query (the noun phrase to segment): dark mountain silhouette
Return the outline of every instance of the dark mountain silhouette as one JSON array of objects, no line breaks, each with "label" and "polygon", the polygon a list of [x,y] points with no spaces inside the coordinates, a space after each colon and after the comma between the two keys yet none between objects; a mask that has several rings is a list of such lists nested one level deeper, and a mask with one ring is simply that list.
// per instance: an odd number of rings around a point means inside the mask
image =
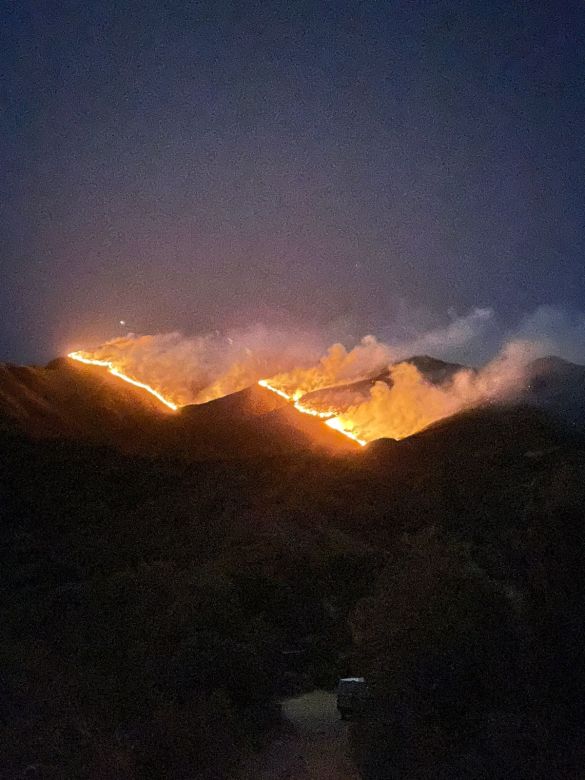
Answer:
[{"label": "dark mountain silhouette", "polygon": [[[58,359],[45,368],[0,367],[0,618],[2,625],[0,684],[0,775],[8,777],[192,777],[201,780],[252,780],[242,769],[280,732],[277,699],[317,687],[332,689],[338,677],[363,673],[372,685],[374,711],[348,727],[353,753],[364,780],[394,777],[578,777],[583,775],[585,668],[583,657],[585,447],[578,427],[567,427],[557,414],[567,399],[579,399],[583,370],[554,358],[530,365],[524,403],[513,406],[487,406],[444,419],[403,441],[379,440],[360,449],[265,389],[256,387],[172,414],[147,394],[99,370]],[[422,366],[436,377],[451,369],[425,358]]]},{"label": "dark mountain silhouette", "polygon": [[585,423],[585,366],[577,365],[557,357],[550,356],[535,360],[528,365],[526,371],[526,398],[531,402],[554,413],[557,417],[575,427],[582,427]]},{"label": "dark mountain silhouette", "polygon": [[460,364],[447,362],[425,355],[421,356],[414,356],[398,362],[405,362],[414,365],[427,380],[434,384],[441,384],[449,380],[460,370],[467,367]]}]

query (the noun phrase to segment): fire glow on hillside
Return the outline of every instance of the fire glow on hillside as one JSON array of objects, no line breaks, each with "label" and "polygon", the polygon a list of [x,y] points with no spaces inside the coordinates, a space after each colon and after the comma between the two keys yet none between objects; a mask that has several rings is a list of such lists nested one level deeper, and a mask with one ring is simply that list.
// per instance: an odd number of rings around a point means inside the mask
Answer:
[{"label": "fire glow on hillside", "polygon": [[[69,352],[68,357],[84,364],[106,368],[110,374],[151,394],[172,411],[176,411],[181,406],[167,398],[160,392],[151,386],[127,375],[110,361],[88,357],[84,352]],[[320,412],[305,406],[284,392],[271,386],[267,380],[258,380],[259,385],[277,394],[291,403],[298,412],[323,419],[328,426],[363,446],[368,442],[359,438],[350,430],[345,430],[342,424],[331,412]]]},{"label": "fire glow on hillside", "polygon": [[286,392],[271,385],[268,380],[259,380],[258,384],[263,387],[277,394],[281,397],[292,403],[293,407],[301,413],[320,418],[324,420],[326,425],[356,442],[361,446],[365,446],[367,441],[359,438],[349,429],[344,428],[340,420],[332,412],[321,412],[304,405],[299,400],[295,400],[295,395],[288,395]]},{"label": "fire glow on hillside", "polygon": [[491,362],[479,370],[433,361],[441,377],[432,376],[433,358],[404,359],[404,354],[368,335],[350,350],[338,343],[318,352],[308,339],[262,329],[250,330],[227,338],[218,333],[188,338],[177,333],[117,338],[93,349],[71,352],[68,357],[85,364],[104,368],[112,375],[147,392],[172,411],[191,404],[202,404],[257,385],[287,401],[297,412],[316,418],[361,446],[380,438],[402,439],[411,436],[434,422],[479,405],[512,399],[522,386],[527,359],[534,356],[534,345],[521,341],[509,342]]},{"label": "fire glow on hillside", "polygon": [[174,403],[148,384],[139,381],[125,374],[110,361],[94,359],[90,358],[79,352],[72,352],[68,354],[69,358],[88,365],[103,367],[107,368],[109,373],[136,387],[145,390],[156,398],[163,404],[173,411],[178,410],[178,405]]}]

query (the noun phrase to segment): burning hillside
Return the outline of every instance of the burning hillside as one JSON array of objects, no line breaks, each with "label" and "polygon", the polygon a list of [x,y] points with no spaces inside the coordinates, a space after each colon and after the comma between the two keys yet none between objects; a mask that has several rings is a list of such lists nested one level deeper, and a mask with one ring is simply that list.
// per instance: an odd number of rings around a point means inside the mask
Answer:
[{"label": "burning hillside", "polygon": [[77,352],[71,352],[68,357],[79,362],[89,365],[107,368],[108,372],[114,376],[130,384],[151,394],[163,404],[173,411],[177,411],[178,405],[164,396],[158,391],[150,385],[129,376],[111,362],[107,360],[102,360],[86,357],[83,353]]},{"label": "burning hillside", "polygon": [[147,392],[173,412],[187,405],[200,405],[239,391],[256,383],[289,403],[298,413],[316,418],[333,430],[362,445],[380,438],[403,439],[438,421],[464,410],[488,404],[518,400],[526,393],[527,365],[536,354],[530,342],[512,342],[494,359],[479,371],[427,357],[397,360],[397,351],[370,335],[350,350],[337,342],[318,357],[314,343],[307,345],[302,338],[296,346],[282,336],[253,332],[237,340],[215,336],[185,339],[177,334],[131,337],[109,341],[95,349],[72,352],[69,357],[77,361],[106,369],[110,374]]},{"label": "burning hillside", "polygon": [[[181,404],[176,403],[169,397],[164,396],[161,391],[149,384],[129,375],[121,368],[112,361],[91,357],[88,353],[80,352],[71,352],[68,357],[83,364],[107,369],[108,373],[152,395],[165,406],[173,411],[177,411]],[[271,385],[269,381],[260,379],[258,384],[290,402],[298,412],[314,417],[322,418],[330,428],[342,434],[362,446],[366,444],[366,440],[359,438],[350,428],[345,426],[336,416],[335,410],[322,411],[303,405],[299,397],[295,399],[295,395],[291,395]]]},{"label": "burning hillside", "polygon": [[323,425],[316,417],[300,414],[281,397],[256,384],[243,390],[206,403],[178,407],[175,412],[144,387],[145,382],[123,381],[119,371],[111,372],[107,366],[89,364],[85,361],[60,358],[43,367],[28,367],[0,364],[0,428],[36,438],[67,438],[97,444],[108,445],[132,453],[192,460],[211,459],[246,459],[289,455],[293,457],[309,451],[334,454],[355,451],[356,443]]}]

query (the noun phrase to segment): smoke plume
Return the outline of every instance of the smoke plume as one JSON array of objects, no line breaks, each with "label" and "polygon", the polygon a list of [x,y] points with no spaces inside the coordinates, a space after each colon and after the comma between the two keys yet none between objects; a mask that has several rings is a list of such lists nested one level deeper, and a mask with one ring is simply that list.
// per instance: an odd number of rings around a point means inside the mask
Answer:
[{"label": "smoke plume", "polygon": [[409,436],[434,422],[466,409],[487,404],[501,403],[513,400],[521,395],[524,387],[525,368],[530,359],[538,354],[528,342],[512,342],[506,346],[496,358],[479,371],[463,368],[455,372],[450,379],[439,385],[432,382],[414,365],[408,362],[401,362],[390,367],[390,379],[389,383],[378,381],[373,385],[367,398],[360,403],[349,406],[337,416],[341,426],[362,439],[368,441],[384,437],[399,439]]},{"label": "smoke plume", "polygon": [[164,396],[178,405],[203,403],[248,387],[263,377],[298,366],[305,366],[316,362],[324,347],[315,335],[300,332],[293,334],[268,329],[259,324],[248,329],[223,334],[216,332],[199,336],[187,337],[177,332],[154,335],[129,335],[111,340],[93,349],[80,351],[85,357],[109,362],[122,372],[155,388]]},{"label": "smoke plume", "polygon": [[237,391],[264,379],[270,388],[295,401],[298,410],[331,417],[329,424],[367,442],[380,437],[404,438],[440,419],[480,405],[502,403],[520,398],[527,388],[526,366],[534,359],[550,354],[579,361],[585,357],[585,316],[545,305],[523,318],[516,329],[503,338],[497,355],[480,369],[443,364],[429,359],[408,361],[414,355],[446,356],[464,351],[490,329],[492,337],[498,325],[492,308],[476,308],[459,318],[451,313],[448,325],[415,334],[403,341],[386,343],[369,334],[350,350],[338,342],[325,350],[321,339],[315,335],[274,331],[260,325],[228,334],[215,333],[187,338],[178,333],[118,338],[82,355],[108,362],[129,376],[149,384],[177,404],[203,403]]}]

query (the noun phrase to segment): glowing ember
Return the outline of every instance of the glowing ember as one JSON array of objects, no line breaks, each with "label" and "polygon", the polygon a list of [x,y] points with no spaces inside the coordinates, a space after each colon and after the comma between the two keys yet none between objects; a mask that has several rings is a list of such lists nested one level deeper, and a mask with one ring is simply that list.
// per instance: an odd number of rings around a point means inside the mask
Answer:
[{"label": "glowing ember", "polygon": [[295,409],[301,413],[320,418],[324,420],[326,425],[344,435],[357,443],[361,446],[365,446],[367,442],[359,438],[349,430],[343,427],[341,421],[330,412],[320,412],[304,405],[298,400],[302,395],[299,396],[298,392],[289,395],[286,392],[271,385],[267,379],[259,380],[258,384],[263,387],[272,391],[291,403]]},{"label": "glowing ember", "polygon": [[272,386],[271,386],[267,380],[258,380],[258,384],[263,387],[270,390],[283,398],[288,401],[292,401],[292,397],[283,391]]},{"label": "glowing ember", "polygon": [[351,431],[344,428],[340,418],[336,417],[333,417],[327,420],[326,420],[325,424],[334,430],[338,431],[346,436],[351,439],[357,442],[359,445],[364,446],[367,442],[364,440],[359,438]]},{"label": "glowing ember", "polygon": [[297,410],[304,414],[306,414],[324,419],[329,419],[333,413],[329,412],[319,411],[305,405],[304,405],[299,401],[295,401],[294,406]]},{"label": "glowing ember", "polygon": [[533,352],[529,342],[512,342],[493,360],[481,369],[471,369],[434,361],[444,374],[443,381],[433,377],[433,359],[426,357],[398,360],[400,351],[382,343],[372,336],[366,336],[349,351],[341,344],[334,344],[319,357],[314,345],[300,337],[292,343],[286,334],[272,333],[261,328],[247,330],[233,337],[216,333],[186,338],[178,333],[117,337],[91,350],[70,353],[71,358],[90,365],[100,366],[127,382],[150,393],[172,411],[189,404],[202,404],[248,388],[256,383],[285,400],[300,413],[322,420],[327,426],[360,445],[382,438],[400,440],[413,435],[437,421],[482,404],[513,400],[523,385],[526,362]]},{"label": "glowing ember", "polygon": [[107,368],[109,373],[136,387],[147,391],[171,410],[177,411],[178,405],[165,398],[162,394],[147,384],[141,382],[126,375],[113,365],[111,361],[93,359],[86,357],[81,352],[70,352],[68,357],[84,364],[98,366]]}]

